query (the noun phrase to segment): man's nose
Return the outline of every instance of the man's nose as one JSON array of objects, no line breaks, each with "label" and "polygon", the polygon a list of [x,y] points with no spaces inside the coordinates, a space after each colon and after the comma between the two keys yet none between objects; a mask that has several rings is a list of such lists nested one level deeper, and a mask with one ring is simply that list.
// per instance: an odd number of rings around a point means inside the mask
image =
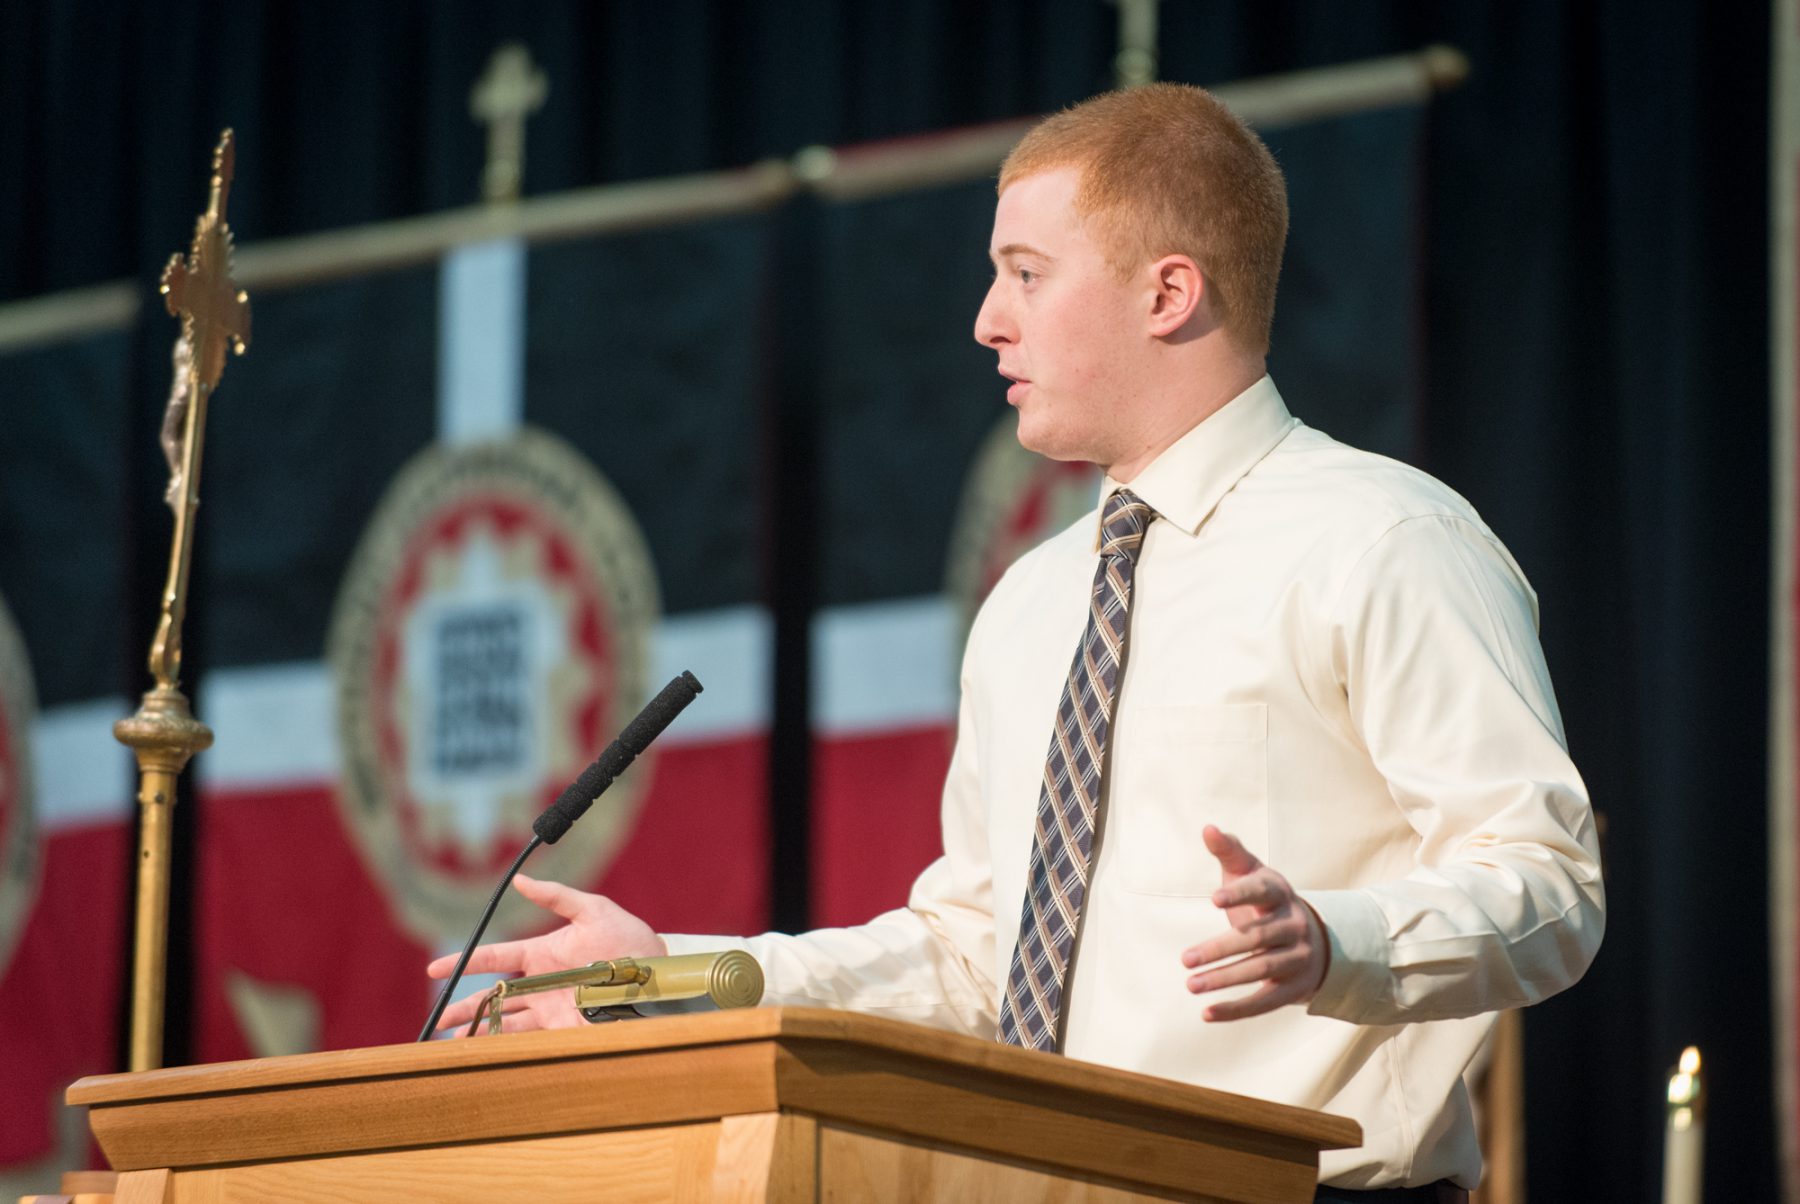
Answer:
[{"label": "man's nose", "polygon": [[996,280],[990,287],[979,310],[975,321],[973,334],[976,341],[984,346],[995,347],[1014,341],[1013,326],[998,295],[1000,282]]}]

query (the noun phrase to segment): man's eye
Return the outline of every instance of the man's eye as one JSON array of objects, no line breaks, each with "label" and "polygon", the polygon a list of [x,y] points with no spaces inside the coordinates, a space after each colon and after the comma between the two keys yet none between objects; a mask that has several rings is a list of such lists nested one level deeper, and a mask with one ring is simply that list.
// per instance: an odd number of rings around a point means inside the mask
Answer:
[{"label": "man's eye", "polygon": [[1029,268],[1018,268],[1017,275],[1021,283],[1029,285],[1037,278],[1037,274]]}]

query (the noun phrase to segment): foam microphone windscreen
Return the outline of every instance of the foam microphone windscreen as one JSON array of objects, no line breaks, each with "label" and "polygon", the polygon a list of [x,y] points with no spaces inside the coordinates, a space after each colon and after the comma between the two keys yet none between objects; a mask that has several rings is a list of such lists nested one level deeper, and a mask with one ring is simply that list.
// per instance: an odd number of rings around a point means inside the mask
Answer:
[{"label": "foam microphone windscreen", "polygon": [[585,812],[594,801],[704,688],[691,671],[684,671],[657,694],[601,754],[558,798],[534,823],[534,831],[545,844],[555,844]]}]

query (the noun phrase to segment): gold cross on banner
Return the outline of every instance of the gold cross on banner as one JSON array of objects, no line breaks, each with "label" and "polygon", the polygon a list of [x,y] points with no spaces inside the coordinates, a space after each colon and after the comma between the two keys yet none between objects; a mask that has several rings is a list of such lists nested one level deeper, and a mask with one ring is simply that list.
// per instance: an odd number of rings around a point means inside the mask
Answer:
[{"label": "gold cross on banner", "polygon": [[542,106],[548,93],[546,76],[534,65],[528,49],[520,43],[507,43],[496,50],[470,97],[471,115],[488,126],[487,162],[483,173],[482,196],[490,203],[516,202],[522,191],[525,119]]}]

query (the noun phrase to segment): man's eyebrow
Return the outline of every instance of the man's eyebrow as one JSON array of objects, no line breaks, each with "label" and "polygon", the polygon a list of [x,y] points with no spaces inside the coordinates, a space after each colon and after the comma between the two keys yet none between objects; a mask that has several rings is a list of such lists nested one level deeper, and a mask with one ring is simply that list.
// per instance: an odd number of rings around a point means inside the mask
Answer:
[{"label": "man's eyebrow", "polygon": [[1028,244],[1018,243],[1009,243],[991,252],[989,257],[995,262],[1014,255],[1026,255],[1054,262],[1054,257],[1043,251]]}]

